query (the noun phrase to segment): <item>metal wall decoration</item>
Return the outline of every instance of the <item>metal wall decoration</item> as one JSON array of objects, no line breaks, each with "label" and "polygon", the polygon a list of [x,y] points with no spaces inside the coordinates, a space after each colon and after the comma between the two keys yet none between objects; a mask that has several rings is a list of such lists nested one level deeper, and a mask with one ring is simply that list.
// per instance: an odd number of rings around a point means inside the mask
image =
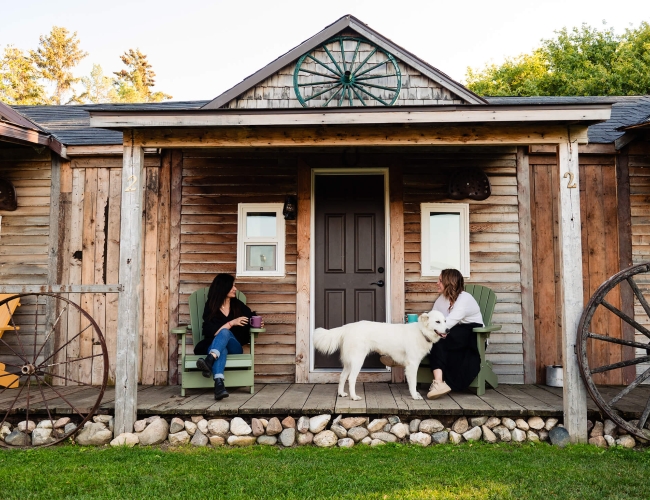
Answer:
[{"label": "metal wall decoration", "polygon": [[465,168],[455,171],[451,176],[448,183],[448,198],[456,200],[460,200],[468,198],[474,200],[479,201],[487,199],[491,194],[491,187],[488,176],[479,168]]},{"label": "metal wall decoration", "polygon": [[7,179],[0,178],[0,210],[13,211],[17,210],[17,198],[15,188],[13,184]]},{"label": "metal wall decoration", "polygon": [[293,78],[295,94],[303,107],[339,107],[393,105],[399,96],[402,84],[399,66],[395,57],[366,39],[349,36],[340,36],[329,40],[313,50],[301,56],[296,65]]},{"label": "metal wall decoration", "polygon": [[283,211],[283,215],[285,220],[296,220],[297,216],[297,197],[294,195],[287,195],[284,202]]}]

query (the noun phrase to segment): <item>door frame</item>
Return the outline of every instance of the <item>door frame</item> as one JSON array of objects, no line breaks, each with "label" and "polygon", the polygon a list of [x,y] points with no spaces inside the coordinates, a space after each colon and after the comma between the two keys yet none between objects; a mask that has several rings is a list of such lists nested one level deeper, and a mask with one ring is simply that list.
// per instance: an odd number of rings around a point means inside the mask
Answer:
[{"label": "door frame", "polygon": [[[317,175],[382,175],[384,179],[385,252],[385,284],[386,322],[391,323],[391,248],[390,215],[389,168],[311,168],[311,177],[310,200],[311,204],[310,231],[310,294],[309,323],[310,327],[309,338],[309,381],[318,383],[329,382],[338,382],[339,375],[341,370],[333,369],[314,369],[314,357],[313,334],[315,327],[315,204],[315,181]],[[372,381],[391,381],[391,369],[387,366],[386,369],[374,369],[362,370],[357,381],[362,382],[369,374]]]}]

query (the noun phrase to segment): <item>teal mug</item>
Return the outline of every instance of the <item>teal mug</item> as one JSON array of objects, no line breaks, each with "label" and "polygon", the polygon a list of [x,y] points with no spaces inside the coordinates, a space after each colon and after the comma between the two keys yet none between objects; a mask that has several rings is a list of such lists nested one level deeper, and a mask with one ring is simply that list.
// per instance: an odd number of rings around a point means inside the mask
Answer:
[{"label": "teal mug", "polygon": [[407,323],[414,323],[418,322],[418,318],[419,316],[420,315],[411,313],[412,314],[407,314]]}]

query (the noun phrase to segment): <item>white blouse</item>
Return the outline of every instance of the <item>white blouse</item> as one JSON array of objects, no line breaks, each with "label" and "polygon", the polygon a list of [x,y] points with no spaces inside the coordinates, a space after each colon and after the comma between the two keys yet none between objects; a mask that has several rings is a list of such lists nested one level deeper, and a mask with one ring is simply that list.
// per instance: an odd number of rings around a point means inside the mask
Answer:
[{"label": "white blouse", "polygon": [[450,302],[442,293],[435,302],[432,310],[436,310],[441,312],[445,316],[447,324],[447,328],[450,329],[458,323],[464,324],[477,323],[484,325],[479,306],[473,296],[467,292],[462,291],[450,311],[449,308]]}]

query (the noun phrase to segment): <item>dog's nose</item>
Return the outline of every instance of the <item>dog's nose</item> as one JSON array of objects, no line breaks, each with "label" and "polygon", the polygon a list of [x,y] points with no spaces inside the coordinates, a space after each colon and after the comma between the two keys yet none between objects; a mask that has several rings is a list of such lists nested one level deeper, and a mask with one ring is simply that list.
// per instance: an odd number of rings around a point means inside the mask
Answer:
[{"label": "dog's nose", "polygon": [[447,329],[446,328],[445,333],[449,333],[449,331],[451,330]]}]

